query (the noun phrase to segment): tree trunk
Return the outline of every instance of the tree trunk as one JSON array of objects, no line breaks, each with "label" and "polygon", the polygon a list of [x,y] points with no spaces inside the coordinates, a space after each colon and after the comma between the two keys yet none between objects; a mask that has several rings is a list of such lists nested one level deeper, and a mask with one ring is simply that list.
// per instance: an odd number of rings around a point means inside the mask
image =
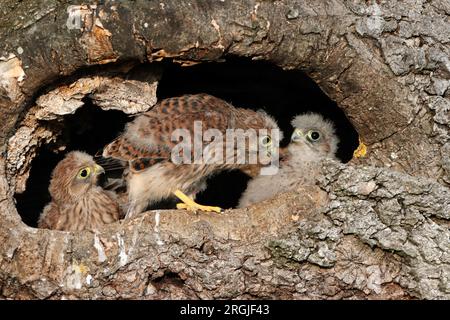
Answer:
[{"label": "tree trunk", "polygon": [[[0,220],[0,298],[146,298],[279,298],[288,299],[325,298],[450,299],[450,6],[447,1],[355,1],[333,0],[316,3],[308,1],[176,1],[107,1],[96,6],[71,6],[69,2],[49,0],[42,4],[0,0]],[[41,145],[56,140],[56,131],[41,124],[43,120],[61,118],[77,109],[88,94],[102,109],[117,108],[127,113],[144,111],[155,105],[159,71],[151,68],[144,74],[131,75],[132,67],[140,63],[169,58],[184,65],[220,60],[230,55],[266,60],[286,69],[305,71],[344,112],[358,131],[368,153],[344,165],[325,161],[316,187],[298,189],[246,209],[230,210],[222,215],[164,210],[149,211],[135,219],[109,225],[99,232],[70,233],[31,228],[24,224],[16,210],[13,195],[25,188],[31,161]]]}]

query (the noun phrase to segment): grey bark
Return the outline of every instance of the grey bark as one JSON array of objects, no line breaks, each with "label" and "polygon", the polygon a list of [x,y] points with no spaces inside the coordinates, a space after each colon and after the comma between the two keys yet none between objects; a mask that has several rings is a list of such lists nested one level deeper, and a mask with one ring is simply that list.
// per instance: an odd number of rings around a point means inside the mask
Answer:
[{"label": "grey bark", "polygon": [[[31,2],[5,1],[0,2],[0,146],[0,298],[288,298],[400,298],[441,299],[450,297],[449,277],[450,151],[450,8],[446,1],[390,1],[386,3],[335,0],[316,3],[305,1],[201,1],[183,2],[166,0],[154,2],[106,2],[93,10],[82,6],[83,22],[80,28],[68,28],[68,1],[47,1],[38,5]],[[43,95],[55,92],[63,83],[70,84],[80,80],[76,73],[80,68],[103,64],[103,69],[90,68],[91,77],[104,76],[114,81],[130,69],[122,62],[136,63],[170,57],[183,64],[217,60],[228,54],[268,60],[284,68],[304,70],[345,111],[368,148],[367,155],[347,165],[323,163],[323,176],[314,187],[300,189],[246,209],[228,211],[224,215],[194,214],[177,211],[151,211],[134,220],[114,224],[97,233],[84,232],[78,234],[35,229],[23,225],[14,205],[13,192],[24,187],[30,161],[39,145],[54,138],[56,134],[38,126],[35,113],[45,108]],[[20,128],[30,128],[25,145],[35,146],[24,153],[14,153],[14,142],[20,147]],[[150,72],[155,77],[146,82],[150,98],[157,74]],[[134,100],[118,93],[127,108]],[[109,100],[107,93],[97,99]]]}]

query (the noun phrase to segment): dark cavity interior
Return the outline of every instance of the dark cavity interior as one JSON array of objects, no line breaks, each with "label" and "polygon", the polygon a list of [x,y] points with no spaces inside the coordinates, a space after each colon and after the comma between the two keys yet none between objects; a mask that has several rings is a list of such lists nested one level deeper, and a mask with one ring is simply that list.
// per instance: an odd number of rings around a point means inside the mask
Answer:
[{"label": "dark cavity interior", "polygon": [[[311,111],[317,112],[334,122],[340,140],[338,156],[345,163],[352,158],[353,150],[358,146],[358,134],[341,109],[306,75],[299,71],[285,71],[267,62],[230,58],[226,62],[216,63],[205,63],[189,67],[182,67],[169,61],[159,63],[164,70],[157,94],[159,99],[193,93],[208,93],[223,99],[238,107],[264,110],[275,118],[284,134],[283,146],[287,145],[293,129],[289,123],[295,115]],[[68,151],[81,150],[93,155],[98,152],[118,135],[132,118],[119,111],[104,111],[92,104],[87,98],[85,105],[74,114],[65,117],[62,141],[67,147],[64,152],[57,154],[52,151],[52,146],[43,146],[32,163],[31,171],[24,194],[16,194],[17,208],[24,222],[31,226],[36,226],[39,215],[43,208],[50,200],[48,187],[52,170]],[[224,208],[232,208],[237,205],[241,194],[245,189],[250,177],[239,171],[218,173],[209,180],[207,189],[196,197],[200,204],[215,205]],[[172,207],[173,203],[169,202],[160,205],[160,208]]]}]

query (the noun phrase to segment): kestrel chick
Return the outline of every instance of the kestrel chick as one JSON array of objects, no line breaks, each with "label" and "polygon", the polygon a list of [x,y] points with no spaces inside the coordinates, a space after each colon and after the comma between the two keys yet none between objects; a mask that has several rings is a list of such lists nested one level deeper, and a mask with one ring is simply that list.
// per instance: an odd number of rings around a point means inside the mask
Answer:
[{"label": "kestrel chick", "polygon": [[249,182],[246,190],[242,196],[239,203],[239,208],[245,207],[258,202],[271,198],[280,193],[293,190],[299,186],[313,184],[319,171],[318,165],[321,159],[327,158],[336,159],[336,153],[339,140],[336,134],[332,123],[324,119],[320,114],[308,113],[309,114],[299,115],[294,118],[291,123],[295,129],[291,137],[291,141],[288,147],[286,159],[282,160],[280,164],[280,168],[277,174],[272,176],[258,176]]},{"label": "kestrel chick", "polygon": [[[218,98],[205,94],[197,94],[165,99],[158,103],[152,110],[140,115],[127,125],[124,133],[114,141],[104,148],[103,157],[111,157],[128,164],[128,169],[126,174],[127,186],[130,204],[127,217],[144,211],[148,205],[176,196],[184,203],[177,204],[177,208],[220,212],[220,208],[199,205],[193,201],[197,193],[205,189],[207,179],[213,174],[222,170],[243,168],[248,166],[250,157],[246,157],[244,162],[235,161],[242,153],[255,154],[262,150],[270,156],[273,151],[274,140],[279,141],[271,135],[274,128],[279,133],[277,123],[265,113],[246,109],[237,108]],[[195,142],[205,137],[207,132],[215,133],[215,138],[208,138],[203,151],[206,158],[214,159],[216,155],[223,155],[222,161],[214,162],[203,161],[187,163],[175,163],[171,160],[173,151],[179,142],[172,139],[172,134],[177,130],[183,130],[189,134],[188,142],[192,147],[188,155],[195,159]],[[259,132],[260,129],[266,129],[267,133],[257,137],[256,143],[245,144],[245,149],[239,148],[233,143],[231,155],[226,149],[227,141],[217,138],[217,133],[225,140],[230,129],[253,130]],[[196,131],[196,126],[200,123],[202,127],[202,132]]]},{"label": "kestrel chick", "polygon": [[57,164],[52,173],[49,189],[52,200],[44,209],[39,219],[38,226],[40,228],[70,231],[95,230],[106,224],[112,223],[120,219],[120,207],[117,201],[114,193],[102,189],[97,183],[99,174],[104,173],[104,169],[100,166],[96,164],[91,156],[83,152],[77,151],[72,151],[66,155],[64,159]]}]

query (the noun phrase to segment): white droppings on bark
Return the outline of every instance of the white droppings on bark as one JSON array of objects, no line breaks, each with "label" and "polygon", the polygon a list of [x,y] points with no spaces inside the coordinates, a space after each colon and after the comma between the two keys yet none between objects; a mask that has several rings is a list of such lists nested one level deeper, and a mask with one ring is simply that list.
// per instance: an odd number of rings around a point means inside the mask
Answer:
[{"label": "white droppings on bark", "polygon": [[216,48],[223,49],[225,48],[222,43],[222,34],[220,30],[220,26],[219,25],[215,19],[212,19],[211,22],[211,24],[217,32],[219,38],[217,42],[217,45],[215,45]]},{"label": "white droppings on bark", "polygon": [[107,257],[105,253],[104,249],[96,233],[94,236],[94,247],[96,248],[98,255],[98,261],[101,263],[105,261],[106,261]]},{"label": "white droppings on bark", "polygon": [[260,2],[256,3],[253,9],[252,15],[253,14],[256,16],[258,12],[258,10],[261,4],[259,3]]},{"label": "white droppings on bark", "polygon": [[[65,255],[66,251],[64,250],[60,250],[59,258],[59,262],[62,266],[64,263],[65,259]],[[63,247],[67,248],[69,244],[69,239],[68,237],[64,237],[63,243],[64,243]]]},{"label": "white droppings on bark", "polygon": [[5,253],[5,255],[8,259],[12,259],[14,256],[17,250],[20,245],[20,236],[16,229],[12,229],[10,230],[9,241],[11,242],[7,249]]},{"label": "white droppings on bark", "polygon": [[155,237],[157,241],[155,242],[159,245],[164,245],[164,242],[161,240],[159,228],[160,218],[160,213],[158,210],[155,215],[155,225],[154,227]]},{"label": "white droppings on bark", "polygon": [[375,265],[366,268],[366,270],[369,274],[369,276],[367,280],[367,288],[374,291],[377,295],[381,293],[381,282],[382,284],[381,275],[381,271],[379,266]]},{"label": "white droppings on bark", "polygon": [[120,234],[117,234],[117,238],[119,247],[119,262],[120,266],[124,266],[128,261],[128,256],[125,248],[124,241]]},{"label": "white droppings on bark", "polygon": [[81,264],[73,263],[66,269],[66,274],[68,274],[66,278],[66,286],[71,289],[81,289],[82,287],[84,276],[87,273],[88,269],[85,265]]}]

